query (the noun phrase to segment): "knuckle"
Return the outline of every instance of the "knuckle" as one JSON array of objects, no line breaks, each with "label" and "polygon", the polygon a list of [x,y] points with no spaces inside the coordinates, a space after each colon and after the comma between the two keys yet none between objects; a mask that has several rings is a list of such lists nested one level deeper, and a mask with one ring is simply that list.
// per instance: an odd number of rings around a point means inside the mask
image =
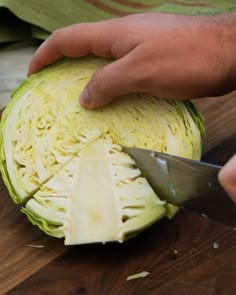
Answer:
[{"label": "knuckle", "polygon": [[51,43],[53,44],[55,48],[60,49],[60,51],[63,50],[63,44],[62,40],[64,39],[63,34],[64,36],[64,29],[58,29],[54,31],[49,38]]},{"label": "knuckle", "polygon": [[62,50],[67,47],[67,42],[65,42],[68,32],[68,27],[63,28],[57,29],[51,34],[51,36],[50,37],[53,43],[55,44],[56,48],[61,48]]},{"label": "knuckle", "polygon": [[73,51],[73,46],[71,46],[70,35],[69,36],[70,31],[69,27],[64,27],[66,28],[61,28],[54,31],[50,37],[50,41],[52,45],[53,44],[55,50],[61,53],[62,55],[67,56],[71,56],[71,54]]},{"label": "knuckle", "polygon": [[61,37],[62,39],[63,29],[57,29],[51,34],[50,38],[54,40],[53,41],[57,43],[59,39],[60,41]]}]

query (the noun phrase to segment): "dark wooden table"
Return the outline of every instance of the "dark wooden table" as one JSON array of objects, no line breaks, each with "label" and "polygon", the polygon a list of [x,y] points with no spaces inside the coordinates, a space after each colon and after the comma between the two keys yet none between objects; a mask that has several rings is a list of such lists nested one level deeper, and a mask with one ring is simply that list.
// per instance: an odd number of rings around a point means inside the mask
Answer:
[{"label": "dark wooden table", "polygon": [[[0,294],[8,294],[51,295],[55,294],[76,295],[84,294],[95,295],[124,295],[128,294],[143,295],[151,294],[160,295],[232,295],[236,294],[236,231],[230,228],[189,212],[181,211],[173,221],[163,220],[136,238],[122,244],[117,243],[64,247],[63,241],[48,237],[27,221],[24,215],[19,212],[19,207],[15,206],[9,197],[2,182],[0,182],[1,195],[0,206]],[[204,159],[214,163],[223,164],[236,150],[236,93],[219,98],[198,100],[197,104],[204,114],[206,119],[207,134],[204,147]],[[126,281],[126,277],[141,271],[147,271],[151,274],[145,278],[130,281]],[[219,247],[214,249],[214,243],[218,243]],[[44,247],[34,247],[30,245],[42,246]]]}]

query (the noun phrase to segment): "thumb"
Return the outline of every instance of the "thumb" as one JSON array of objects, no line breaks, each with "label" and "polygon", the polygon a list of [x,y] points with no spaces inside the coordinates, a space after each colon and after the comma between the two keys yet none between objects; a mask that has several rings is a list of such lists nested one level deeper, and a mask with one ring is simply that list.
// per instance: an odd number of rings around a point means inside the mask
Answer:
[{"label": "thumb", "polygon": [[134,92],[138,91],[138,81],[137,68],[135,60],[135,56],[131,53],[111,63],[96,71],[88,83],[83,91],[80,96],[80,101],[81,105],[88,109],[95,109],[100,107],[110,102],[115,98],[125,94]]},{"label": "thumb", "polygon": [[226,164],[221,170],[218,177],[220,182],[222,186],[236,204],[236,153]]}]

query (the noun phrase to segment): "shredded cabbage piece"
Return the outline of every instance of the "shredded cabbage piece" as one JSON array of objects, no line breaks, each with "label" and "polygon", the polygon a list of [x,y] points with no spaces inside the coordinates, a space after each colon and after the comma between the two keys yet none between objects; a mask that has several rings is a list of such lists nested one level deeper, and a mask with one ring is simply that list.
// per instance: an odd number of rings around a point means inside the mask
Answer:
[{"label": "shredded cabbage piece", "polygon": [[127,282],[128,281],[136,279],[144,278],[148,276],[149,274],[150,276],[150,272],[144,271],[142,271],[142,272],[128,276],[127,278]]}]

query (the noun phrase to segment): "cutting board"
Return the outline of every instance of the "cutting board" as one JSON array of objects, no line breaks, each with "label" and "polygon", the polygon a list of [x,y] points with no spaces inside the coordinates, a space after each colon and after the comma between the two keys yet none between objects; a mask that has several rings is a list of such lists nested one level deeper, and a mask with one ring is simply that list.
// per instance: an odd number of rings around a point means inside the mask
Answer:
[{"label": "cutting board", "polygon": [[[28,222],[25,216],[19,212],[20,208],[12,203],[2,181],[0,181],[1,196],[0,203],[0,294],[36,294],[54,294],[125,295],[141,295],[145,294],[166,295],[183,295],[188,294],[195,295],[231,295],[236,294],[236,233],[235,229],[214,222],[203,216],[199,216],[183,210],[171,221],[165,219],[155,224],[141,235],[122,244],[114,243],[65,247],[62,240],[48,237]],[[223,164],[236,152],[236,93],[232,93],[226,96],[218,98],[209,98],[198,100],[196,103],[205,116],[207,133],[204,143],[204,154],[203,159],[214,163]],[[127,277],[142,271],[150,272],[149,276],[135,280],[127,281]]]}]

